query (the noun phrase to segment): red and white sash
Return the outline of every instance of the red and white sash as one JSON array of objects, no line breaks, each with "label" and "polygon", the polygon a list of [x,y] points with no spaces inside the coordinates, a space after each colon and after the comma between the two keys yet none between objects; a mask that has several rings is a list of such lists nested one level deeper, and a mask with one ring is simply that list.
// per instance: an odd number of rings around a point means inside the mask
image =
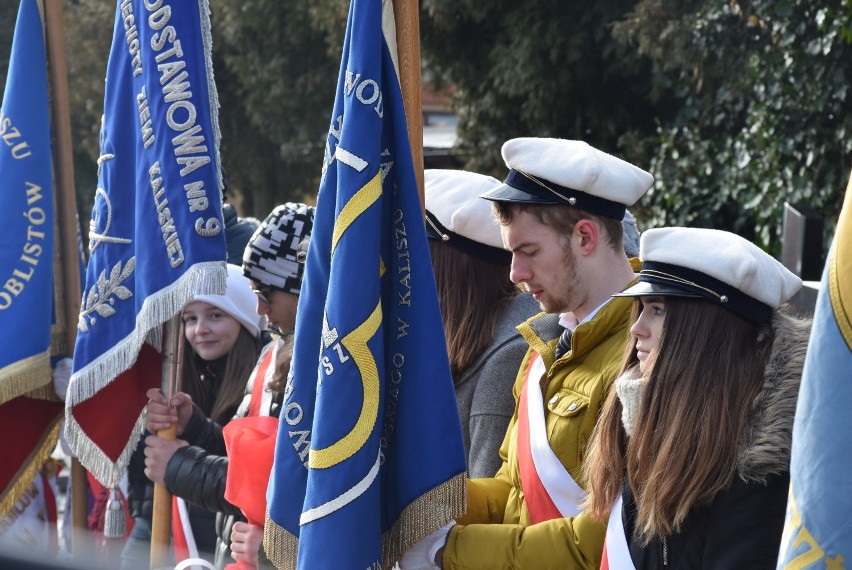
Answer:
[{"label": "red and white sash", "polygon": [[620,495],[611,511],[607,527],[601,566],[601,570],[635,570],[630,554],[622,518],[623,502]]},{"label": "red and white sash", "polygon": [[182,498],[172,495],[172,528],[174,555],[176,562],[180,562],[184,560],[198,558],[198,551],[190,522],[187,504]]},{"label": "red and white sash", "polygon": [[[247,388],[250,392],[248,410],[248,416],[268,416],[272,398],[272,393],[265,389],[275,370],[274,365],[278,349],[282,343],[277,341],[269,344],[261,354],[257,363],[247,383]],[[175,558],[177,562],[193,559],[198,559],[198,551],[190,523],[187,503],[182,499],[173,495],[172,512],[172,523]],[[193,565],[192,568],[201,568]]]},{"label": "red and white sash", "polygon": [[272,399],[272,391],[265,389],[271,380],[275,370],[276,355],[282,343],[280,342],[274,342],[269,349],[264,351],[260,356],[259,360],[248,381],[248,385],[250,396],[248,412],[248,416],[268,416]]},{"label": "red and white sash", "polygon": [[543,397],[538,382],[547,371],[539,353],[533,353],[523,383],[519,402],[517,444],[521,483],[527,508],[532,524],[552,519],[578,515],[581,510],[580,505],[585,497],[585,492],[576,482],[550,447],[546,431]]}]

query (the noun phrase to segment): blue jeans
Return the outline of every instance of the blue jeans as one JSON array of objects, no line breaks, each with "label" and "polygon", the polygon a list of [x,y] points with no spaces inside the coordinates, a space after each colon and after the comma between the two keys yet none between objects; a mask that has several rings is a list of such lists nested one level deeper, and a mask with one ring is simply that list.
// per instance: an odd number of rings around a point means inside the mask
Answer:
[{"label": "blue jeans", "polygon": [[150,566],[151,534],[151,522],[141,517],[134,518],[134,526],[124,545],[121,555],[119,570],[147,570]]}]

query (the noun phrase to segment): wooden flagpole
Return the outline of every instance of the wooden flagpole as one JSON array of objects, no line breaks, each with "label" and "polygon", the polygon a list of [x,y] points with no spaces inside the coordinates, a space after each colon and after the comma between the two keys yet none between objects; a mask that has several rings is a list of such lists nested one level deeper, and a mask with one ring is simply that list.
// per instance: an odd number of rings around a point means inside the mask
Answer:
[{"label": "wooden flagpole", "polygon": [[[78,238],[79,225],[76,206],[73,159],[64,29],[62,18],[62,0],[43,0],[43,8],[48,59],[48,79],[50,87],[52,132],[54,137],[53,156],[56,204],[65,301],[63,310],[69,357],[73,355],[76,337],[76,324],[80,311],[81,291],[79,267]],[[72,551],[75,556],[86,550],[83,542],[87,537],[87,483],[85,470],[75,456],[72,460],[71,471],[72,488],[70,494],[72,513]]]},{"label": "wooden flagpole", "polygon": [[[170,545],[172,534],[171,522],[172,518],[172,496],[163,485],[155,484],[153,503],[150,569],[161,568],[169,566]],[[162,392],[169,400],[181,387],[182,358],[184,350],[185,337],[182,318],[180,312],[165,324],[165,345],[163,353],[162,384]],[[157,432],[158,437],[172,441],[177,437],[177,425],[173,423],[171,427]]]},{"label": "wooden flagpole", "polygon": [[419,2],[415,0],[393,0],[394,15],[396,30],[400,80],[411,149],[421,206],[425,212],[423,141],[421,93],[421,76],[419,18]]}]

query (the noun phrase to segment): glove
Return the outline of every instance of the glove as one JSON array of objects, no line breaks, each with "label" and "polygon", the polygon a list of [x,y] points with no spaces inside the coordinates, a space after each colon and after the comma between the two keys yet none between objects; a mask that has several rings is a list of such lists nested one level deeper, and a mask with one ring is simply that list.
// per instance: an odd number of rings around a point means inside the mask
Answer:
[{"label": "glove", "polygon": [[402,558],[397,565],[402,570],[439,570],[442,568],[435,564],[435,556],[439,550],[445,546],[449,532],[456,523],[452,522],[440,528],[418,541],[404,553]]}]

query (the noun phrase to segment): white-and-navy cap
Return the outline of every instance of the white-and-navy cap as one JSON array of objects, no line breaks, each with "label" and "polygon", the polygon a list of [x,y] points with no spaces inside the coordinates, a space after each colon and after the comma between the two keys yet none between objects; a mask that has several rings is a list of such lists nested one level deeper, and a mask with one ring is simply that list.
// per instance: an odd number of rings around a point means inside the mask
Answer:
[{"label": "white-and-navy cap", "polygon": [[547,138],[517,138],[507,141],[502,148],[502,156],[510,171],[503,185],[480,196],[491,201],[552,205],[569,205],[591,213],[619,220],[624,218],[626,207],[633,205],[650,187],[655,179],[651,174],[623,160],[594,148],[582,141]]},{"label": "white-and-navy cap", "polygon": [[802,287],[802,281],[774,258],[749,241],[737,235],[722,230],[675,227],[649,229],[643,233],[640,240],[640,258],[643,264],[637,283],[615,296],[676,296],[705,298],[759,325],[769,320],[774,310],[793,296]]},{"label": "white-and-navy cap", "polygon": [[500,228],[493,216],[490,204],[483,200],[479,199],[479,195],[500,186],[500,181],[492,177],[461,170],[427,169],[424,174],[425,188],[426,229],[428,238],[443,241],[467,254],[490,262],[507,265],[511,263],[512,254],[503,247]]}]

